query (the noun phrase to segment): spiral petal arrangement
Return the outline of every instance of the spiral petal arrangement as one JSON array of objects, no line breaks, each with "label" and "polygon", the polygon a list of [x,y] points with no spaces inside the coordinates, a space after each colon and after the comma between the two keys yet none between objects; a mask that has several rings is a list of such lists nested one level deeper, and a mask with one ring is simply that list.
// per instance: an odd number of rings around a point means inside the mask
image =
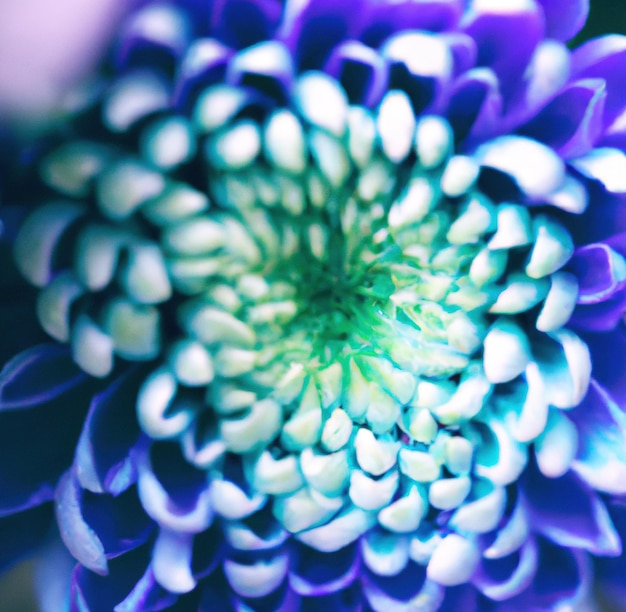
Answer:
[{"label": "spiral petal arrangement", "polygon": [[38,185],[36,199],[23,204],[11,246],[17,271],[36,289],[37,323],[56,342],[31,347],[6,363],[0,383],[0,534],[31,526],[27,549],[46,531],[52,504],[61,539],[76,561],[69,594],[72,610],[421,610],[548,610],[579,605],[589,593],[594,558],[621,556],[620,497],[626,494],[626,426],[623,369],[626,298],[625,135],[624,39],[617,36],[596,39],[571,52],[565,45],[586,20],[587,2],[459,0],[240,0],[188,1],[147,3],[128,18],[99,82],[56,131],[27,153],[28,182]]}]

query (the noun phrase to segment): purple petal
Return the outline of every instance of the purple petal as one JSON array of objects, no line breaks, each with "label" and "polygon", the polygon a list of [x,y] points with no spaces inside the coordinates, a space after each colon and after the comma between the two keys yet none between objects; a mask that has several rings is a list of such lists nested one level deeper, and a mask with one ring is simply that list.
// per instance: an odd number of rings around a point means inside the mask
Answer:
[{"label": "purple petal", "polygon": [[483,559],[482,562],[472,580],[482,593],[491,599],[499,601],[508,599],[518,594],[528,586],[534,577],[537,566],[537,546],[534,540],[528,540],[520,549],[505,557],[494,559]]},{"label": "purple petal", "polygon": [[603,114],[606,91],[603,81],[599,79],[588,79],[575,82],[568,86],[530,121],[520,128],[519,132],[543,142],[558,151],[562,157],[567,158],[583,155],[593,148],[603,129]]},{"label": "purple petal", "polygon": [[[570,472],[559,478],[545,478],[534,465],[529,465],[521,481],[526,500],[531,523],[537,531],[560,546],[582,548],[595,554],[604,555],[615,555],[620,553],[620,542],[604,504],[597,494],[582,482],[574,473]],[[562,500],[569,500],[566,505]]]},{"label": "purple petal", "polygon": [[502,109],[502,104],[497,77],[490,69],[478,68],[469,71],[454,83],[447,109],[445,113],[452,127],[457,141],[467,140],[473,143],[478,143],[495,134],[497,129]]},{"label": "purple petal", "polygon": [[437,32],[452,29],[459,19],[463,11],[463,3],[459,0],[402,0],[394,2],[386,0],[382,2],[368,2],[366,6],[366,19],[364,20],[367,25],[359,35],[360,40],[372,48],[377,48],[391,35],[406,30],[423,30]]},{"label": "purple petal", "polygon": [[538,568],[533,581],[529,587],[519,595],[501,604],[497,609],[502,612],[518,612],[522,610],[557,610],[561,606],[565,609],[578,610],[577,605],[588,589],[590,574],[588,561],[581,552],[562,547],[542,538],[538,538]]},{"label": "purple petal", "polygon": [[125,69],[134,66],[152,66],[157,58],[164,65],[173,65],[175,60],[181,55],[189,43],[191,32],[190,24],[185,13],[170,5],[151,4],[139,11],[129,20],[122,33],[116,59],[118,67]]},{"label": "purple petal", "polygon": [[180,65],[176,76],[174,94],[174,104],[178,107],[191,111],[198,95],[206,88],[214,84],[223,82],[225,76],[228,63],[233,54],[232,50],[213,39],[200,39],[192,43]]},{"label": "purple petal", "polygon": [[579,284],[579,295],[577,300],[579,304],[594,304],[608,300],[626,286],[626,260],[617,252],[607,245],[602,243],[597,243],[578,248],[575,252],[567,267],[575,274]]},{"label": "purple petal", "polygon": [[546,37],[566,41],[574,37],[582,28],[587,18],[589,11],[589,0],[538,0],[543,7],[546,23]]},{"label": "purple petal", "polygon": [[127,489],[136,479],[136,469],[129,453],[139,439],[140,431],[137,421],[135,408],[137,389],[141,372],[136,370],[126,374],[107,387],[107,389],[93,398],[87,418],[76,449],[75,466],[77,478],[83,487],[95,493],[107,492],[116,495]]},{"label": "purple petal", "polygon": [[587,42],[573,52],[572,57],[572,75],[578,78],[600,78],[605,80],[607,89],[607,95],[605,107],[605,125],[609,125],[623,110],[626,103],[626,72],[623,68],[626,60],[626,36],[611,35],[591,40]]},{"label": "purple petal", "polygon": [[[581,404],[571,411],[569,415],[579,431],[579,446],[573,468],[588,485],[600,491],[622,495],[626,494],[626,435],[626,415],[616,404],[614,400],[600,384],[592,380],[587,395]],[[620,356],[612,353],[611,358],[620,360]]]},{"label": "purple petal", "polygon": [[[478,51],[478,65],[491,68],[499,78],[503,95],[507,95],[518,81],[520,76],[528,65],[535,49],[544,36],[543,17],[539,9],[533,3],[529,2],[511,9],[504,6],[500,9],[493,8],[482,11],[470,10],[467,15],[464,31],[476,40]],[[495,7],[495,2],[489,5]]]},{"label": "purple petal", "polygon": [[323,553],[299,543],[294,543],[292,565],[289,575],[289,582],[292,589],[297,593],[303,596],[323,596],[339,591],[347,587],[358,577],[360,562],[358,551],[358,544],[354,543],[338,551],[331,553]]},{"label": "purple petal", "polygon": [[37,346],[21,353],[6,364],[0,373],[0,412],[10,410],[29,408],[56,398],[86,379],[86,375],[80,370],[72,360],[70,350],[65,346],[53,344],[46,344]]},{"label": "purple petal", "polygon": [[[78,564],[73,572],[70,599],[72,612],[97,611],[112,611],[121,612],[147,610],[160,610],[173,603],[174,597],[158,588],[152,589],[150,576],[146,572],[149,563],[152,544],[148,543],[144,546],[138,548],[111,561],[109,565],[109,575],[101,576],[92,572]],[[147,594],[147,599],[152,605],[148,607],[132,606],[134,596],[140,604],[142,591]],[[118,609],[117,604],[126,606]]]},{"label": "purple petal", "polygon": [[193,544],[191,569],[194,577],[198,580],[211,574],[222,561],[222,555],[224,547],[223,536],[223,532],[221,527],[216,521],[207,529],[200,533],[195,535]]},{"label": "purple petal", "polygon": [[5,571],[15,563],[32,553],[42,542],[52,523],[53,516],[51,504],[44,504],[25,511],[0,518],[0,543],[0,572]]},{"label": "purple petal", "polygon": [[599,304],[594,304],[587,306],[577,306],[568,324],[578,329],[594,332],[610,331],[614,330],[623,319],[626,308],[626,288],[616,293],[611,299]]},{"label": "purple petal", "polygon": [[359,104],[370,108],[378,104],[385,92],[388,78],[386,66],[379,54],[372,49],[356,41],[350,41],[337,46],[332,52],[323,70],[339,81],[344,89],[351,104]]},{"label": "purple petal", "polygon": [[561,89],[568,81],[570,73],[570,52],[565,45],[555,40],[547,39],[537,45],[526,71],[521,77],[507,105],[505,123],[504,127],[513,131],[517,126],[535,116],[538,110],[544,107]]},{"label": "purple petal", "polygon": [[[324,65],[334,46],[338,44],[343,40],[354,38],[360,30],[364,17],[363,5],[365,0],[344,0],[340,2],[333,0],[309,0],[308,2],[290,3],[287,8],[280,33],[280,37],[291,50],[299,71],[304,71],[312,69],[319,69]],[[304,5],[300,8],[296,5]]]},{"label": "purple petal", "polygon": [[[604,389],[617,405],[620,411],[626,412],[626,377],[624,373],[626,369],[626,329],[625,325],[620,325],[609,334],[585,333],[581,335],[590,350],[593,364],[593,377],[597,384]],[[578,412],[572,414],[572,418],[577,418]]]},{"label": "purple petal", "polygon": [[[605,610],[619,610],[623,602],[626,601],[626,584],[624,580],[626,573],[626,552],[622,552],[621,556],[614,558],[596,558],[594,561],[594,575],[598,589],[606,599],[607,606]],[[619,533],[624,537],[626,536],[626,508],[623,498],[608,504],[608,508],[612,519]]]},{"label": "purple petal", "polygon": [[125,599],[116,605],[115,612],[140,612],[149,610],[154,611],[168,608],[176,602],[177,596],[168,592],[156,582],[152,568],[148,567],[144,574],[136,583]]},{"label": "purple petal", "polygon": [[106,495],[96,495],[82,489],[70,471],[61,480],[57,491],[56,506],[57,520],[63,541],[71,552],[84,566],[101,575],[105,575],[108,570],[108,560],[136,548],[145,542],[153,530],[154,526],[141,507],[135,489],[130,490],[117,497]]},{"label": "purple petal", "polygon": [[195,468],[185,461],[178,444],[170,442],[152,443],[151,449],[138,453],[138,468],[139,474],[138,485],[139,495],[146,512],[163,527],[187,533],[198,533],[207,528],[212,520],[212,511],[206,471]]},{"label": "purple petal", "polygon": [[491,601],[487,601],[480,594],[473,585],[469,584],[453,587],[447,587],[445,590],[445,596],[437,612],[457,612],[462,610],[464,612],[485,612],[489,607],[493,605]]},{"label": "purple petal", "polygon": [[[313,597],[302,597],[299,602],[300,606],[299,608],[300,612],[318,612],[321,610],[334,610],[344,612],[362,612],[363,608],[360,583],[356,582],[344,589],[331,594]],[[291,608],[284,608],[285,612]]]},{"label": "purple petal", "polygon": [[426,568],[411,561],[398,575],[388,577],[379,576],[367,570],[363,572],[362,581],[364,594],[374,609],[410,610],[411,601],[424,589],[430,594],[434,602],[443,599],[443,588],[432,582],[426,580]]},{"label": "purple petal", "polygon": [[241,49],[272,38],[281,16],[282,12],[281,2],[274,0],[214,0],[212,8],[212,18],[211,31],[212,35],[229,46],[237,49]]}]

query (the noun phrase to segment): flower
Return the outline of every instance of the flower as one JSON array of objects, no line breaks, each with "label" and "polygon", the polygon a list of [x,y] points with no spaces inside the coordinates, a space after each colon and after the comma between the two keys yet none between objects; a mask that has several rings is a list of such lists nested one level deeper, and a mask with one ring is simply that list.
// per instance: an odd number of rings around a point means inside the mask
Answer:
[{"label": "flower", "polygon": [[594,557],[620,557],[620,497],[626,493],[622,366],[626,285],[624,109],[624,37],[596,38],[571,53],[564,43],[583,26],[586,2],[461,0],[240,1],[149,3],[131,16],[119,36],[105,86],[96,86],[74,116],[23,156],[30,173],[28,215],[7,234],[20,275],[37,289],[36,319],[54,342],[30,347],[8,362],[0,378],[0,533],[12,536],[10,554],[35,544],[48,529],[52,502],[61,539],[76,560],[69,597],[76,610],[234,609],[515,610],[580,606],[589,593]]}]

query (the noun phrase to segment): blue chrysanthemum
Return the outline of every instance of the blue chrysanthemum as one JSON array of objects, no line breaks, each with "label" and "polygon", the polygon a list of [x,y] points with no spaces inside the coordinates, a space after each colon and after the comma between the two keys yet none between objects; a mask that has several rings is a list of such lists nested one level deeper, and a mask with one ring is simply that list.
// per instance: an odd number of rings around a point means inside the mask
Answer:
[{"label": "blue chrysanthemum", "polygon": [[623,377],[626,297],[626,85],[626,38],[595,39],[571,53],[563,43],[581,28],[588,8],[585,0],[303,0],[190,1],[148,4],[127,20],[104,78],[55,134],[28,151],[22,187],[37,194],[3,220],[20,276],[37,288],[36,313],[40,326],[55,342],[32,347],[9,361],[0,375],[0,527],[2,565],[41,540],[49,525],[52,502],[61,539],[78,562],[71,578],[70,607],[77,610],[321,610],[575,610],[588,595],[594,558],[621,555],[619,497],[626,494],[626,388]]}]

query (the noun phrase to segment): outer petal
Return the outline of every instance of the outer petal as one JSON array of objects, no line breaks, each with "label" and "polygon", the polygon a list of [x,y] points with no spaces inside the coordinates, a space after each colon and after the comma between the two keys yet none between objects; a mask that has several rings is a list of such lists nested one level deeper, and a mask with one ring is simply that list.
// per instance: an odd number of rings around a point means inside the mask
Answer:
[{"label": "outer petal", "polygon": [[567,41],[575,36],[583,26],[587,18],[589,11],[589,0],[538,0],[543,8],[546,21],[546,37],[552,38],[563,41]]},{"label": "outer petal", "polygon": [[[0,516],[33,506],[53,498],[55,485],[58,479],[71,462],[74,449],[94,386],[92,381],[77,373],[75,366],[69,364],[69,353],[65,350],[58,354],[60,366],[44,352],[41,356],[34,348],[37,358],[32,361],[22,356],[6,366],[3,386],[0,390],[7,405],[30,409],[0,411]],[[61,384],[55,388],[50,377],[56,372],[69,374],[69,378],[76,377],[71,385],[61,378]],[[51,398],[45,401],[45,387],[34,384],[38,375],[52,387]],[[34,393],[29,394],[28,381],[32,375]],[[27,460],[15,460],[26,455]]]},{"label": "outer petal", "polygon": [[107,387],[105,391],[94,397],[77,446],[75,461],[76,476],[83,487],[95,493],[107,492],[116,495],[127,489],[136,480],[136,470],[130,451],[139,439],[140,432],[135,413],[136,398],[138,383],[136,370],[133,376],[130,372]]},{"label": "outer petal", "polygon": [[57,492],[56,507],[56,514],[62,538],[68,548],[81,564],[95,572],[104,575],[108,570],[107,559],[113,558],[137,547],[145,542],[153,529],[153,525],[141,507],[135,490],[130,490],[116,498],[108,495],[95,495],[81,489],[72,473],[68,472],[61,481]]},{"label": "outer petal", "polygon": [[605,125],[610,125],[623,110],[626,103],[626,73],[623,68],[626,57],[626,36],[611,35],[590,40],[576,49],[572,55],[572,75],[578,78],[600,78],[605,80],[607,87],[607,94],[605,118]]},{"label": "outer petal", "polygon": [[588,560],[580,551],[576,551],[552,543],[542,538],[538,538],[538,565],[534,580],[528,588],[519,595],[501,604],[498,608],[498,612],[517,612],[521,610],[555,610],[562,606],[566,609],[577,610],[582,598],[586,597],[590,579],[590,565]]},{"label": "outer petal", "polygon": [[[548,479],[542,476],[535,465],[529,465],[521,482],[525,497],[531,522],[536,530],[560,546],[582,548],[598,555],[615,555],[621,553],[621,543],[602,500],[574,474],[570,472],[561,477]],[[569,500],[566,505],[562,500]]]},{"label": "outer petal", "polygon": [[285,15],[279,35],[289,47],[300,71],[322,67],[333,47],[342,40],[354,38],[361,28],[364,16],[363,10],[364,0],[346,0],[340,3],[330,0],[305,0],[304,2],[292,1],[288,2],[285,11]]},{"label": "outer petal", "polygon": [[234,48],[241,49],[270,38],[273,36],[282,12],[281,2],[274,0],[215,0],[212,7],[211,34],[219,40]]},{"label": "outer petal", "polygon": [[304,596],[321,596],[339,591],[350,585],[358,576],[360,565],[357,544],[352,544],[334,553],[322,553],[299,543],[295,543],[293,551],[292,567],[289,574],[290,587],[297,593]]},{"label": "outer petal", "polygon": [[544,34],[543,16],[535,4],[527,0],[503,3],[496,0],[474,0],[467,15],[464,30],[476,40],[478,49],[478,65],[490,67],[498,76],[505,96],[509,93],[529,63],[534,51]]},{"label": "outer petal", "polygon": [[154,584],[153,578],[147,569],[152,543],[147,544],[111,562],[109,575],[105,577],[93,573],[78,563],[73,573],[70,599],[71,603],[71,612],[109,612],[114,609],[116,612],[161,610],[175,602],[176,598]]},{"label": "outer petal", "polygon": [[460,17],[464,8],[461,0],[405,0],[395,1],[385,0],[381,2],[367,2],[365,26],[359,36],[367,45],[376,48],[387,38],[393,34],[406,30],[416,30],[439,31],[452,29]]},{"label": "outer petal", "polygon": [[579,448],[573,468],[586,483],[598,490],[613,494],[626,495],[626,415],[615,403],[613,399],[602,386],[593,380],[584,402],[569,414],[579,431]]},{"label": "outer petal", "polygon": [[567,158],[584,154],[592,148],[603,131],[603,114],[606,91],[605,83],[600,79],[584,79],[569,85],[560,93],[530,121],[520,128],[520,133],[545,143],[559,152],[562,157]]}]

